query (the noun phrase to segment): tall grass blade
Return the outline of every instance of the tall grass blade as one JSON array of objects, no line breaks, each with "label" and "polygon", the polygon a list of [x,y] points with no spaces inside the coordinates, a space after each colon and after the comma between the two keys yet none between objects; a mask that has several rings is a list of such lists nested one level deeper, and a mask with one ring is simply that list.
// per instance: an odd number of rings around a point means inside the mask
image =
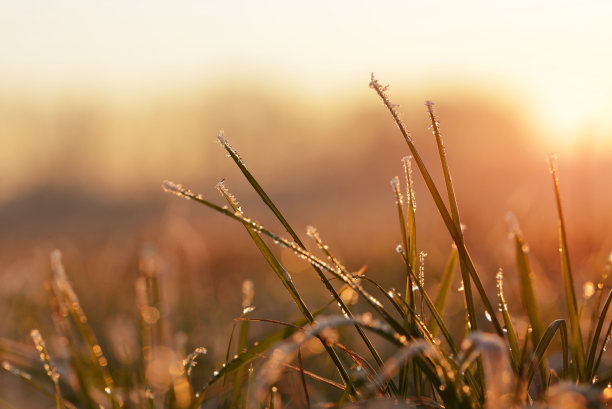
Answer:
[{"label": "tall grass blade", "polygon": [[[314,322],[314,318],[294,285],[289,273],[285,269],[259,235],[262,229],[256,228],[246,220],[241,220],[244,226],[259,250],[285,287],[302,313],[310,324]],[[339,371],[341,377],[350,393],[352,389],[352,383],[345,368],[332,347],[328,345],[325,341],[321,340],[324,347]],[[235,198],[229,192],[222,182],[217,185],[220,192],[225,198],[233,209],[235,213],[234,214],[244,218],[243,214],[236,202]]]},{"label": "tall grass blade", "polygon": [[252,390],[254,379],[254,373],[252,364],[249,364],[248,373],[248,377],[246,394],[245,399],[245,406],[244,404],[245,409],[250,409],[252,408],[251,401]]},{"label": "tall grass blade", "polygon": [[[597,369],[594,364],[595,364],[595,358],[596,352],[600,337],[602,329],[606,320],[607,315],[612,299],[612,291],[610,291],[607,297],[603,307],[599,315],[599,317],[591,343],[588,349],[588,357],[586,370],[588,376],[591,380],[596,374]],[[604,343],[606,341],[604,338]]]},{"label": "tall grass blade", "polygon": [[[452,218],[433,180],[404,125],[397,112],[396,106],[392,104],[386,94],[387,87],[382,87],[372,74],[372,80],[370,85],[377,93],[391,114],[407,144],[438,210],[451,236],[457,247],[461,263],[465,265],[462,271],[467,272],[476,287],[486,309],[492,317],[492,323],[497,333],[503,337],[503,330],[499,321],[495,315],[495,311],[489,299],[477,273],[473,262],[464,243],[462,234]],[[475,318],[475,311],[473,299],[470,286],[465,284],[466,294],[466,302],[469,314]],[[468,283],[469,279],[463,282]]]},{"label": "tall grass blade", "polygon": [[[213,375],[201,389],[197,395],[196,400],[190,409],[196,409],[204,400],[205,394],[208,388],[222,379],[227,375],[232,374],[245,365],[251,362],[271,347],[279,342],[288,338],[308,324],[309,322],[306,318],[302,318],[256,342],[244,352],[239,352],[237,356],[227,362],[220,368],[213,373]],[[332,301],[312,312],[314,318],[320,314],[331,305]]]},{"label": "tall grass blade", "polygon": [[[439,130],[439,122],[434,113],[433,106],[435,104],[431,101],[426,101],[425,105],[427,106],[432,128],[432,132],[435,137],[444,178],[451,215],[453,221],[457,230],[458,235],[462,242],[464,241],[462,228],[459,216],[458,208],[447,160],[446,151],[443,143],[442,136]],[[470,327],[472,331],[477,331],[477,318],[475,314],[475,309],[473,297],[471,289],[469,270],[465,263],[461,261],[460,266],[462,274],[464,289],[469,316]]]},{"label": "tall grass blade", "polygon": [[[35,380],[32,375],[18,368],[17,368],[7,361],[2,361],[2,368],[6,371],[19,378],[41,392],[52,401],[57,403],[57,389],[52,392]],[[53,383],[55,389],[55,381]]]},{"label": "tall grass blade", "polygon": [[585,358],[583,342],[580,325],[580,318],[578,312],[572,272],[568,248],[566,231],[561,202],[558,174],[557,175],[556,157],[550,156],[549,163],[558,214],[559,234],[560,246],[559,250],[561,254],[562,270],[566,301],[569,314],[570,328],[570,346],[574,360],[576,365],[579,378],[583,382],[587,381],[587,376],[585,364]]},{"label": "tall grass blade", "polygon": [[[442,316],[445,308],[446,302],[453,280],[458,258],[458,254],[456,246],[453,245],[451,252],[445,266],[440,282],[440,286],[434,302],[434,306],[439,315]],[[434,336],[437,333],[439,328],[436,320],[432,317],[430,320],[428,327],[430,331]]]},{"label": "tall grass blade", "polygon": [[[300,238],[268,195],[248,169],[245,163],[235,149],[229,144],[222,131],[218,136],[219,141],[250,184],[262,200],[272,212],[298,246],[305,250],[307,250]],[[343,313],[350,317],[352,314],[320,268],[316,265],[312,264],[313,268],[327,289],[339,305]],[[378,365],[382,366],[382,360],[371,342],[364,332],[357,328],[359,334]]]}]

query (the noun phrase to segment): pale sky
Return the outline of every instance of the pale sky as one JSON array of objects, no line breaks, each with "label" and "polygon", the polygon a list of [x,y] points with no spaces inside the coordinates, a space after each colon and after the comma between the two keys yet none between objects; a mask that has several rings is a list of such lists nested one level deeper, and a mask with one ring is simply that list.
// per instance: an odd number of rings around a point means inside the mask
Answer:
[{"label": "pale sky", "polygon": [[362,86],[372,70],[384,83],[407,84],[443,79],[472,82],[507,90],[525,100],[525,105],[548,123],[555,123],[553,133],[573,132],[588,125],[594,129],[612,129],[612,3],[607,1],[461,1],[278,1],[134,0],[94,2],[72,0],[4,1],[0,5],[0,88],[33,92],[61,92],[66,89],[97,90],[114,93],[138,93],[155,88],[166,89],[199,81],[212,81],[221,74],[231,74],[242,78],[298,84],[301,90],[318,93]]}]

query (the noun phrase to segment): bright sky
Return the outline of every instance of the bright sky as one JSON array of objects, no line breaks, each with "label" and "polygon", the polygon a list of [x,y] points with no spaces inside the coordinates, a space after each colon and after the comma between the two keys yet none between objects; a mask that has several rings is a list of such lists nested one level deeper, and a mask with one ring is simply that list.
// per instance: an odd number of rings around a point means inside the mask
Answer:
[{"label": "bright sky", "polygon": [[608,1],[461,1],[290,1],[132,0],[93,2],[72,0],[2,1],[0,10],[0,89],[24,89],[50,92],[73,89],[136,93],[157,87],[187,86],[192,82],[213,79],[224,73],[264,81],[279,78],[316,93],[362,86],[372,70],[384,83],[401,84],[454,79],[507,90],[525,100],[525,105],[560,137],[585,129],[597,133],[612,129],[612,3]]}]

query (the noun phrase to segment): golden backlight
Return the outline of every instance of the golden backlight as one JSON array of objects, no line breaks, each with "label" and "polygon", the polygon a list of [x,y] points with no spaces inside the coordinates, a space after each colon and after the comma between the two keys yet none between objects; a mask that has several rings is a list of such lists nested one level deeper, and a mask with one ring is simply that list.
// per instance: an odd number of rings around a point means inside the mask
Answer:
[{"label": "golden backlight", "polygon": [[[403,174],[402,159],[410,152],[395,123],[369,84],[372,71],[388,91],[434,181],[447,201],[439,154],[424,101],[434,101],[455,192],[466,244],[487,292],[494,296],[498,269],[506,271],[505,291],[522,337],[528,330],[521,303],[514,244],[509,238],[508,212],[513,212],[528,245],[543,316],[556,319],[564,306],[555,197],[546,157],[558,153],[558,177],[577,290],[597,284],[612,248],[612,51],[612,1],[362,0],[104,0],[11,0],[0,1],[0,318],[0,362],[6,358],[5,340],[29,342],[30,329],[39,327],[58,363],[69,354],[49,315],[49,252],[56,247],[62,251],[69,276],[109,358],[125,359],[125,382],[130,383],[137,351],[127,340],[113,341],[104,334],[125,333],[136,343],[141,329],[129,323],[139,315],[182,348],[161,354],[160,367],[200,345],[210,351],[196,367],[209,372],[230,353],[227,345],[236,318],[252,303],[240,304],[240,285],[245,279],[254,282],[256,316],[291,322],[300,314],[240,224],[197,204],[162,192],[163,180],[177,182],[219,205],[225,202],[214,187],[222,179],[248,217],[286,238],[287,232],[264,205],[216,139],[220,129],[309,249],[317,247],[306,235],[307,226],[315,226],[333,254],[348,270],[373,277],[387,289],[406,289],[406,270],[396,249],[402,238],[390,179]],[[417,249],[422,252],[425,288],[436,294],[452,241],[419,171],[414,167]],[[329,299],[308,263],[268,241],[312,310]],[[45,407],[28,401],[32,391],[9,380],[0,370],[0,405],[16,402],[14,407]],[[458,335],[466,332],[458,272],[451,287],[447,314]],[[145,300],[147,282],[140,272],[151,279],[159,273],[162,307]],[[252,323],[252,339],[275,327],[269,323]],[[26,352],[14,364],[28,369]],[[62,375],[62,388],[77,378]],[[365,298],[346,292],[347,301]],[[110,344],[123,348],[109,354]],[[549,354],[551,364],[561,357]]]}]

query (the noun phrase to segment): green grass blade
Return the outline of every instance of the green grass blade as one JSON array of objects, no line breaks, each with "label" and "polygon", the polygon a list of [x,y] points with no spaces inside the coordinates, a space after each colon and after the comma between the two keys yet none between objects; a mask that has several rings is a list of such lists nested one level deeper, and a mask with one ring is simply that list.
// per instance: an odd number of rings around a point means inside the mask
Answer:
[{"label": "green grass blade", "polygon": [[[262,200],[272,212],[298,246],[305,250],[307,250],[300,238],[268,195],[248,169],[245,163],[235,149],[229,143],[222,133],[218,137],[219,141],[250,184]],[[352,314],[320,268],[313,264],[312,266],[327,289],[334,298],[340,307],[343,313],[352,316]],[[379,367],[383,362],[375,348],[364,332],[357,328],[359,334],[368,349]]]},{"label": "green grass blade", "polygon": [[[591,379],[594,379],[599,367],[603,354],[607,349],[610,339],[612,331],[612,319],[609,323],[608,328],[603,338],[603,342],[599,352],[598,357],[593,366],[591,374]],[[600,321],[598,322],[598,326],[603,323],[606,315],[602,313],[600,317]],[[595,337],[591,348],[596,349],[597,347],[597,342]],[[610,293],[606,302],[608,307],[610,303]]]},{"label": "green grass blade", "polygon": [[228,217],[248,225],[253,232],[260,233],[267,236],[284,247],[288,248],[300,257],[315,265],[320,269],[328,272],[348,285],[352,290],[357,291],[370,306],[396,331],[401,334],[408,336],[401,325],[386,311],[381,303],[361,286],[357,279],[350,274],[332,267],[295,243],[289,241],[266,229],[261,225],[246,217],[242,213],[230,211],[229,209],[217,205],[203,198],[203,195],[197,195],[182,186],[169,181],[165,181],[162,186],[165,191],[186,199],[193,200],[210,208]]},{"label": "green grass blade", "polygon": [[[456,246],[453,245],[451,252],[445,266],[440,282],[440,287],[434,303],[435,309],[441,317],[445,308],[447,298],[451,288],[458,259],[458,254]],[[435,335],[439,328],[436,320],[431,317],[428,327],[431,333]]]},{"label": "green grass blade", "polygon": [[595,376],[594,366],[596,351],[601,333],[607,314],[610,304],[612,300],[612,291],[610,291],[607,297],[603,307],[600,313],[599,317],[591,343],[588,349],[587,372],[590,380]]},{"label": "green grass blade", "polygon": [[[432,126],[432,131],[435,137],[447,192],[448,200],[452,221],[454,222],[459,238],[463,242],[463,233],[459,216],[459,213],[451,177],[448,165],[446,153],[441,134],[439,130],[439,122],[435,116],[433,109],[434,102],[426,101],[426,104]],[[460,264],[465,292],[464,292],[469,313],[469,319],[472,331],[477,331],[477,318],[475,314],[475,309],[473,297],[471,290],[470,277],[468,267],[465,262]]]},{"label": "green grass blade", "polygon": [[577,368],[579,378],[582,382],[587,381],[584,348],[580,325],[580,318],[578,312],[572,272],[568,248],[566,231],[561,202],[559,183],[556,164],[554,157],[550,157],[549,162],[558,214],[559,234],[563,281],[564,285],[566,302],[569,314],[570,328],[570,346]]},{"label": "green grass blade", "polygon": [[248,370],[248,374],[247,389],[245,399],[245,406],[244,404],[245,409],[251,409],[252,407],[251,402],[252,390],[254,378],[254,373],[252,364],[250,364]]},{"label": "green grass blade", "polygon": [[497,281],[498,297],[499,304],[506,331],[506,338],[510,347],[512,367],[518,375],[518,369],[520,365],[520,352],[517,335],[509,312],[503,291],[503,271],[500,269],[496,277]]},{"label": "green grass blade", "polygon": [[603,307],[599,315],[599,317],[588,351],[587,369],[586,369],[590,379],[592,379],[596,373],[596,368],[594,368],[595,357],[596,351],[601,333],[610,304],[612,300],[612,291],[610,291],[607,297]]},{"label": "green grass blade", "polygon": [[533,365],[530,366],[527,377],[527,388],[531,383],[532,379],[535,372],[535,368],[543,358],[545,353],[549,346],[556,332],[559,332],[562,344],[562,350],[563,358],[562,362],[563,368],[561,377],[566,378],[568,374],[569,359],[567,327],[566,321],[562,319],[558,319],[551,323],[544,333],[534,352],[535,358]]},{"label": "green grass blade", "polygon": [[[376,91],[391,114],[406,142],[416,163],[435,204],[451,236],[457,247],[460,259],[460,263],[463,265],[462,272],[464,283],[468,283],[471,278],[481,298],[485,308],[492,317],[492,323],[496,331],[500,336],[504,336],[503,330],[499,321],[495,315],[495,311],[489,299],[477,273],[473,262],[465,246],[460,230],[454,222],[431,176],[404,125],[399,116],[395,107],[389,100],[385,93],[387,87],[382,87],[373,77],[370,86]],[[468,311],[472,317],[475,317],[475,311],[473,299],[470,286],[465,284],[466,296],[466,303],[468,307]],[[476,329],[473,325],[472,329]]]},{"label": "green grass blade", "polygon": [[[396,177],[392,179],[391,184],[395,197],[402,242],[402,254],[406,267],[406,285],[405,302],[410,308],[415,309],[415,299],[410,271],[415,268],[416,264],[411,264],[410,255],[410,246],[408,240],[408,234],[405,217],[405,211],[403,207],[403,201],[399,183],[399,179]],[[407,397],[409,386],[409,362],[407,361],[400,367],[398,379],[400,396],[405,399]],[[405,332],[410,332],[411,326],[415,324],[410,319],[411,315],[404,315],[403,320]],[[415,382],[417,378],[417,374],[415,372]],[[419,390],[415,393],[419,394]]]},{"label": "green grass blade", "polygon": [[50,391],[40,383],[34,379],[32,375],[18,368],[17,368],[7,361],[2,361],[2,368],[13,375],[17,377],[41,392],[48,398],[55,403],[57,398],[55,392]]},{"label": "green grass blade", "polygon": [[[534,282],[534,277],[529,258],[529,248],[525,243],[517,221],[513,214],[509,214],[508,219],[511,228],[511,232],[514,242],[516,259],[519,276],[521,298],[526,310],[532,330],[531,335],[533,345],[538,345],[544,332],[543,325],[539,308],[535,295]],[[548,372],[548,365],[545,355],[540,362],[540,369],[542,385],[547,385],[546,375]]]},{"label": "green grass blade", "polygon": [[57,409],[65,409],[64,399],[61,392],[59,382],[60,376],[56,367],[52,362],[44,341],[41,334],[37,329],[33,329],[30,334],[34,343],[40,359],[44,366],[45,372],[48,378],[52,381],[55,391],[55,401]]},{"label": "green grass blade", "polygon": [[[256,342],[244,352],[240,352],[237,356],[225,363],[219,370],[215,371],[213,375],[201,389],[197,395],[198,397],[191,407],[193,409],[197,408],[204,400],[205,393],[210,386],[216,383],[227,375],[234,373],[242,367],[260,356],[272,346],[283,340],[288,338],[308,324],[309,322],[305,317],[294,322]],[[319,315],[332,304],[331,300],[330,302],[314,311],[312,313],[315,317]]]},{"label": "green grass blade", "polygon": [[[245,228],[259,250],[291,296],[298,307],[309,323],[314,323],[314,318],[300,295],[289,274],[259,235],[261,229],[257,229],[250,223],[246,220],[241,220]],[[353,390],[351,381],[345,368],[332,347],[322,340],[321,341],[324,347],[336,366],[344,383],[349,391]],[[235,213],[234,214],[244,218],[233,197],[221,183],[218,187],[221,193],[232,207]]]},{"label": "green grass blade", "polygon": [[54,276],[54,282],[58,289],[58,293],[62,296],[67,309],[72,317],[81,337],[87,346],[91,356],[92,361],[102,380],[105,387],[105,392],[109,399],[113,409],[120,409],[120,404],[115,393],[114,381],[108,368],[108,361],[104,354],[93,330],[89,324],[88,319],[84,312],[77,296],[68,280],[62,261],[62,256],[60,250],[56,250],[51,253],[51,265]]},{"label": "green grass blade", "polygon": [[[241,366],[236,372],[234,378],[233,388],[232,395],[232,407],[239,407],[240,405],[244,375],[244,371],[245,367]],[[248,345],[249,321],[247,320],[242,320],[240,324],[240,329],[238,339],[237,351],[242,351],[246,349]],[[243,314],[242,317],[244,317],[248,314]]]},{"label": "green grass blade", "polygon": [[412,168],[411,157],[405,157],[402,159],[406,184],[407,206],[407,227],[409,235],[408,236],[408,259],[411,266],[417,266],[417,249],[416,242],[417,244],[416,225],[416,205],[413,179],[412,176]]}]

